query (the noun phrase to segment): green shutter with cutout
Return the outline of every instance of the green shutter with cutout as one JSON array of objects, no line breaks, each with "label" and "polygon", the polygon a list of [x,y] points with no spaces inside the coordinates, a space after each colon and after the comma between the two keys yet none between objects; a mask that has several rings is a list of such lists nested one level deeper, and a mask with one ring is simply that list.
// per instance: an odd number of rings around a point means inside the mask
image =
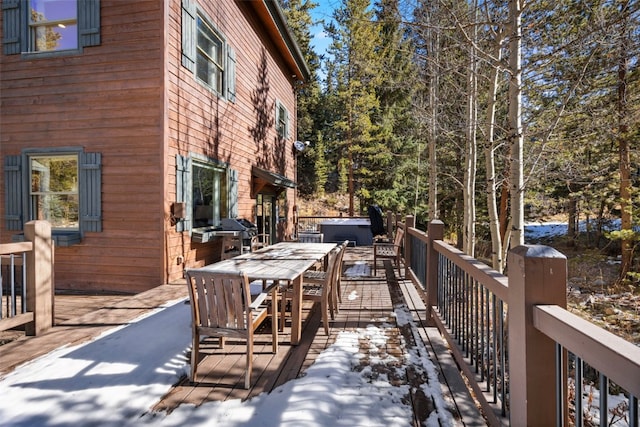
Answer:
[{"label": "green shutter with cutout", "polygon": [[4,164],[5,182],[5,222],[7,230],[23,230],[23,184],[21,164],[22,158],[19,154],[15,156],[6,156]]},{"label": "green shutter with cutout", "polygon": [[100,0],[83,0],[78,2],[78,15],[79,45],[81,47],[100,45]]},{"label": "green shutter with cutout", "polygon": [[194,0],[182,0],[182,20],[181,25],[182,47],[182,65],[192,72],[195,72],[197,32],[196,25],[196,6]]},{"label": "green shutter with cutout", "polygon": [[27,51],[27,18],[26,13],[28,8],[26,7],[27,3],[22,0],[2,0],[3,27],[3,53],[7,55],[16,54]]},{"label": "green shutter with cutout", "polygon": [[236,99],[236,56],[235,52],[233,48],[227,45],[227,64],[225,76],[226,76],[227,88],[227,99],[230,101],[235,103]]},{"label": "green shutter with cutout", "polygon": [[191,165],[192,161],[190,157],[186,156],[176,155],[176,202],[184,202],[186,207],[185,218],[176,222],[176,231],[180,232],[190,230],[192,222],[192,202],[191,189],[192,185],[191,178]]},{"label": "green shutter with cutout", "polygon": [[239,213],[238,200],[238,184],[239,180],[238,171],[231,169],[229,169],[227,174],[228,178],[228,214],[230,218],[237,218]]},{"label": "green shutter with cutout", "polygon": [[102,232],[101,189],[101,153],[80,153],[79,160],[79,171],[80,175],[79,180],[80,218],[80,227],[81,233],[90,232]]}]

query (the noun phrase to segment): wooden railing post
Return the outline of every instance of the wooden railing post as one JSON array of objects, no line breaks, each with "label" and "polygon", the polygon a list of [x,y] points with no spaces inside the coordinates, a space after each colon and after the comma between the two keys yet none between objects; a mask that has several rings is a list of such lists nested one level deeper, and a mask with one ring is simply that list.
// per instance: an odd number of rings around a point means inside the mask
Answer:
[{"label": "wooden railing post", "polygon": [[409,232],[409,228],[415,228],[415,217],[412,215],[407,215],[405,218],[405,227],[403,239],[404,239],[403,246],[403,255],[405,270],[405,277],[407,269],[411,266],[411,240]]},{"label": "wooden railing post", "polygon": [[438,254],[434,247],[433,241],[438,240],[442,240],[444,235],[444,223],[440,220],[435,219],[428,224],[427,231],[427,253],[426,260],[427,270],[426,274],[427,306],[427,319],[431,327],[434,325],[433,317],[433,307],[437,305],[438,271]]},{"label": "wooden railing post", "polygon": [[515,248],[508,253],[508,265],[509,292],[508,301],[508,329],[510,417],[512,426],[543,426],[556,424],[556,404],[560,403],[556,389],[556,345],[554,341],[536,329],[533,323],[533,306],[539,304],[552,304],[566,308],[567,258],[555,249],[541,245],[523,245]]},{"label": "wooden railing post", "polygon": [[33,250],[26,255],[27,298],[27,310],[34,312],[34,322],[26,325],[25,331],[26,335],[39,335],[52,327],[53,321],[53,254],[51,232],[51,226],[48,221],[28,221],[24,228],[25,240],[33,242]]}]

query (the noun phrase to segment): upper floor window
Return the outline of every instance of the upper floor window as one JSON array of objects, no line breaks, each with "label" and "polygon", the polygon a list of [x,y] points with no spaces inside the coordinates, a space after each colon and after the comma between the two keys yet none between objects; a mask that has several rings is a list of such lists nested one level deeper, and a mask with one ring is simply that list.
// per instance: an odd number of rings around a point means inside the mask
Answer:
[{"label": "upper floor window", "polygon": [[74,49],[78,49],[78,30],[77,19],[78,5],[76,0],[29,0],[29,27],[30,51],[38,52]]},{"label": "upper floor window", "polygon": [[224,57],[224,44],[222,40],[218,35],[202,17],[197,16],[197,53],[196,74],[198,78],[219,93],[223,93]]},{"label": "upper floor window", "polygon": [[279,138],[283,139],[287,139],[289,136],[289,115],[287,110],[285,106],[280,102],[276,102],[276,131]]},{"label": "upper floor window", "polygon": [[217,30],[205,13],[197,8],[196,3],[192,0],[182,0],[182,61],[182,65],[194,73],[196,78],[214,91],[219,96],[235,102],[236,93],[235,80],[236,59],[234,50],[227,42],[223,34]]},{"label": "upper floor window", "polygon": [[39,55],[54,54],[61,52],[76,52],[84,47],[100,45],[100,0],[2,0],[3,24],[3,53],[8,55],[13,54],[35,54]]}]

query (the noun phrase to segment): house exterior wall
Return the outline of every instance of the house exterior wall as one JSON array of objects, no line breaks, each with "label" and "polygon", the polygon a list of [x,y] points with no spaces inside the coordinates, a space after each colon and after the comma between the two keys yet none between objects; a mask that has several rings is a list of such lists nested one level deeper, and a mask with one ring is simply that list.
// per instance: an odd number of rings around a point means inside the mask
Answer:
[{"label": "house exterior wall", "polygon": [[[176,155],[199,154],[226,164],[238,173],[238,216],[254,220],[256,203],[251,194],[251,167],[257,166],[294,179],[294,161],[291,147],[295,132],[295,101],[292,74],[272,38],[248,2],[229,0],[200,0],[195,3],[236,51],[236,102],[221,98],[197,81],[194,74],[181,65],[181,0],[155,0],[128,2],[117,0],[100,0],[100,45],[88,47],[75,54],[32,56],[0,54],[0,168],[5,157],[19,155],[24,148],[81,147],[86,151],[102,153],[102,232],[86,232],[79,244],[55,248],[55,283],[57,289],[138,292],[182,278],[182,269],[218,260],[221,242],[192,243],[190,231],[177,231],[171,216],[171,208],[176,199]],[[276,100],[284,105],[290,114],[290,134],[285,141],[277,138],[274,124]],[[6,229],[5,175],[0,173],[0,242],[10,242],[16,231]],[[288,208],[281,238],[291,230],[294,189],[287,189]],[[264,95],[264,104],[256,102],[259,93]],[[0,30],[4,24],[0,15]]]},{"label": "house exterior wall", "polygon": [[[57,289],[108,290],[138,292],[160,284],[163,280],[163,260],[162,219],[163,207],[162,151],[163,119],[162,104],[163,46],[161,1],[145,1],[127,2],[102,0],[101,11],[101,45],[83,48],[82,53],[38,57],[0,54],[0,156],[18,155],[23,148],[40,148],[80,146],[86,151],[102,153],[102,232],[86,233],[80,244],[55,249],[55,281]],[[5,229],[5,189],[3,172],[0,176],[0,240],[8,243],[16,232]]]},{"label": "house exterior wall", "polygon": [[[236,58],[235,75],[236,97],[234,102],[219,96],[196,80],[192,73],[181,65],[181,41],[180,37],[181,1],[172,1],[168,12],[167,51],[166,60],[167,78],[166,93],[168,110],[167,157],[167,210],[175,199],[175,156],[197,153],[227,164],[238,173],[238,216],[255,222],[255,202],[251,189],[252,182],[251,167],[256,166],[294,179],[294,162],[292,149],[295,125],[295,98],[292,75],[254,11],[247,2],[227,0],[197,2],[198,9],[223,36],[227,44],[234,49]],[[167,230],[168,262],[169,280],[182,277],[182,268],[199,266],[219,259],[220,242],[201,244],[192,242],[188,232],[177,232],[170,222],[166,222]],[[290,136],[283,141],[277,137],[274,123],[276,102],[282,103],[290,114]],[[292,225],[293,189],[287,189],[287,212],[280,215],[287,217],[288,221],[279,238],[291,233]]]}]

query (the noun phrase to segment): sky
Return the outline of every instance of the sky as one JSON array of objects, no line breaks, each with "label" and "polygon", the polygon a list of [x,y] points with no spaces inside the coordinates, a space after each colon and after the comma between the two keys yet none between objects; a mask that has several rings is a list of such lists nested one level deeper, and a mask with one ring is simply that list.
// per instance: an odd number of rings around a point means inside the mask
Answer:
[{"label": "sky", "polygon": [[[185,403],[169,414],[150,412],[150,408],[161,399],[189,368],[185,354],[190,344],[190,306],[182,299],[170,302],[124,326],[116,327],[88,342],[73,346],[63,346],[39,358],[20,366],[0,379],[0,426],[36,427],[91,426],[223,426],[227,427],[256,426],[260,427],[283,426],[299,427],[412,426],[412,408],[401,400],[408,392],[408,385],[392,385],[386,374],[378,374],[377,364],[395,364],[401,371],[409,364],[425,373],[429,381],[421,389],[434,400],[436,409],[423,425],[428,426],[455,426],[442,393],[436,369],[423,348],[408,349],[402,361],[379,351],[386,343],[385,329],[414,322],[406,306],[396,306],[394,317],[381,325],[340,333],[334,344],[322,352],[303,377],[288,382],[272,391],[244,401],[236,400],[205,403],[198,407]],[[563,231],[557,223],[545,224],[530,224],[526,228],[530,236],[549,235]],[[359,262],[346,272],[348,276],[368,275],[368,265]],[[597,391],[590,410],[597,425]],[[370,361],[364,369],[356,369],[364,356]],[[369,347],[363,355],[362,340],[369,342]],[[624,427],[628,425],[625,420],[618,420],[615,426]],[[348,299],[360,298],[355,292]],[[612,400],[609,407],[615,407],[617,400]]]},{"label": "sky", "polygon": [[342,0],[310,0],[319,5],[311,11],[311,16],[316,24],[312,26],[311,31],[312,39],[311,43],[316,53],[321,54],[325,52],[330,43],[330,40],[327,35],[323,30],[323,25],[322,21],[329,22],[331,19],[334,9],[340,6]]}]

